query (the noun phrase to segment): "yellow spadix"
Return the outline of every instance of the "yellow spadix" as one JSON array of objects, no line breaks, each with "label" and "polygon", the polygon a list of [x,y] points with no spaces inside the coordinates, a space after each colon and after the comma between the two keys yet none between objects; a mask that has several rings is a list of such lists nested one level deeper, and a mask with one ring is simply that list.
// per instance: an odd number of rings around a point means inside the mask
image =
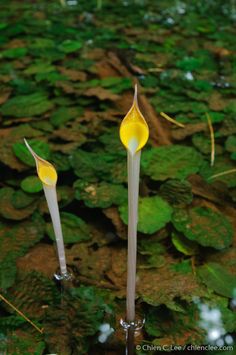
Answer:
[{"label": "yellow spadix", "polygon": [[147,141],[149,136],[149,129],[145,119],[139,109],[137,98],[137,85],[135,85],[135,89],[134,98],[132,106],[122,121],[120,128],[120,137],[121,141],[127,150],[128,150],[133,154],[137,152],[143,148]]},{"label": "yellow spadix", "polygon": [[57,173],[53,165],[47,161],[38,156],[33,150],[25,139],[24,140],[24,141],[27,147],[31,153],[35,160],[36,164],[37,171],[39,178],[43,184],[44,184],[50,187],[55,186],[57,182]]}]

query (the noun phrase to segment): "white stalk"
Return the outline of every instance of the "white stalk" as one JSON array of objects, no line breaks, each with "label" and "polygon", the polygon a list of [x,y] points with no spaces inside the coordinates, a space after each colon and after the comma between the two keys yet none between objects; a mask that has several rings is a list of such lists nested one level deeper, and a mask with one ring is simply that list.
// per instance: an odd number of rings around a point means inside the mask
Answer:
[{"label": "white stalk", "polygon": [[51,217],[55,236],[56,240],[59,262],[60,267],[61,275],[54,275],[59,279],[65,279],[65,280],[70,278],[70,274],[67,273],[66,261],[65,254],[63,238],[58,205],[56,189],[57,173],[55,169],[52,164],[43,159],[36,154],[24,138],[25,143],[35,160],[37,169],[38,175],[42,183],[46,199]]},{"label": "white stalk", "polygon": [[127,273],[127,298],[126,302],[127,312],[126,316],[129,323],[135,321],[135,301],[136,279],[136,270],[137,248],[137,234],[138,212],[139,181],[140,167],[140,163],[141,151],[135,152],[138,145],[138,143],[136,140],[132,140],[129,145],[129,149],[127,150],[128,170],[128,250]]},{"label": "white stalk", "polygon": [[59,260],[60,269],[62,277],[67,275],[67,270],[65,254],[64,244],[62,231],[59,212],[57,197],[56,188],[57,187],[44,185],[43,183],[43,187],[46,199],[51,217],[55,236],[56,240],[58,256]]}]

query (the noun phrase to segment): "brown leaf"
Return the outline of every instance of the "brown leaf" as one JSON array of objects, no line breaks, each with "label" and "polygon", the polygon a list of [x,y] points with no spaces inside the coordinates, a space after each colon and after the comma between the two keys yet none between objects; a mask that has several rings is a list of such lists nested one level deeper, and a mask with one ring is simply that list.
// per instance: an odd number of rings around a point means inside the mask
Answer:
[{"label": "brown leaf", "polygon": [[77,82],[75,81],[80,81],[82,82],[86,81],[87,77],[86,73],[84,72],[73,69],[71,69],[59,66],[60,67],[57,67],[60,73],[66,76],[71,80]]},{"label": "brown leaf", "polygon": [[11,89],[7,89],[3,91],[1,91],[0,101],[0,105],[7,101],[11,93]]},{"label": "brown leaf", "polygon": [[107,90],[103,88],[98,86],[96,87],[90,88],[83,92],[83,95],[90,97],[90,96],[94,96],[98,98],[100,100],[108,100],[115,101],[119,99],[119,96],[114,94],[108,90]]},{"label": "brown leaf", "polygon": [[17,268],[20,272],[27,273],[34,270],[43,274],[51,279],[54,274],[58,268],[58,261],[56,252],[55,247],[45,244],[38,244],[30,250],[27,254],[22,257],[18,258],[17,263]]},{"label": "brown leaf", "polygon": [[220,111],[224,110],[228,103],[222,96],[219,92],[215,91],[210,95],[208,102],[209,102],[209,108],[214,111]]},{"label": "brown leaf", "polygon": [[115,207],[109,207],[111,208],[104,209],[103,212],[106,216],[107,217],[111,220],[115,227],[118,236],[123,239],[127,239],[127,227],[122,221],[118,212],[118,209]]},{"label": "brown leaf", "polygon": [[189,273],[183,274],[173,271],[167,266],[165,266],[154,271],[151,269],[141,270],[138,272],[137,293],[140,296],[148,303],[154,305],[167,304],[173,301],[177,297],[183,300],[191,302],[194,296],[206,296],[206,290],[201,286],[197,283],[196,278],[193,273]]},{"label": "brown leaf", "polygon": [[186,137],[191,136],[196,133],[204,131],[208,129],[207,123],[203,122],[198,122],[200,123],[192,124],[186,124],[184,128],[171,130],[173,131],[171,133],[173,139],[178,140],[184,140]]}]

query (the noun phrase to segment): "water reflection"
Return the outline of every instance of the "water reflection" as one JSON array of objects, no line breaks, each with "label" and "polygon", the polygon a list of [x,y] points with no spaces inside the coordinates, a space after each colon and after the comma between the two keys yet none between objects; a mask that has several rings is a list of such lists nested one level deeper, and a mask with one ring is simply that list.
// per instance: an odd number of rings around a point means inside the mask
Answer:
[{"label": "water reflection", "polygon": [[[198,299],[193,300],[197,304],[199,311],[199,317],[200,319],[198,323],[199,326],[206,331],[206,339],[209,344],[214,345],[221,347],[225,345],[232,345],[234,342],[233,337],[225,330],[222,318],[222,313],[220,309],[216,307],[211,307],[207,304],[203,303]],[[236,301],[233,297],[232,301]]]},{"label": "water reflection", "polygon": [[98,337],[98,341],[101,343],[105,343],[110,335],[114,332],[114,330],[110,325],[109,323],[103,323],[105,324],[101,324],[99,328],[100,333]]}]

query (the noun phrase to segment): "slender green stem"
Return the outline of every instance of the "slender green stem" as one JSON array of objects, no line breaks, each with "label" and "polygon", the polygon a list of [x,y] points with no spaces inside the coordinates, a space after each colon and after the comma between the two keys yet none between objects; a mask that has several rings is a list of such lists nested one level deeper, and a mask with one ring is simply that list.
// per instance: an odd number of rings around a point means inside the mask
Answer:
[{"label": "slender green stem", "polygon": [[136,269],[137,247],[137,234],[138,212],[139,181],[140,163],[141,152],[135,152],[135,142],[131,142],[130,150],[128,150],[128,251],[127,274],[127,312],[126,317],[128,322],[133,322],[135,319],[135,300],[136,278]]}]

